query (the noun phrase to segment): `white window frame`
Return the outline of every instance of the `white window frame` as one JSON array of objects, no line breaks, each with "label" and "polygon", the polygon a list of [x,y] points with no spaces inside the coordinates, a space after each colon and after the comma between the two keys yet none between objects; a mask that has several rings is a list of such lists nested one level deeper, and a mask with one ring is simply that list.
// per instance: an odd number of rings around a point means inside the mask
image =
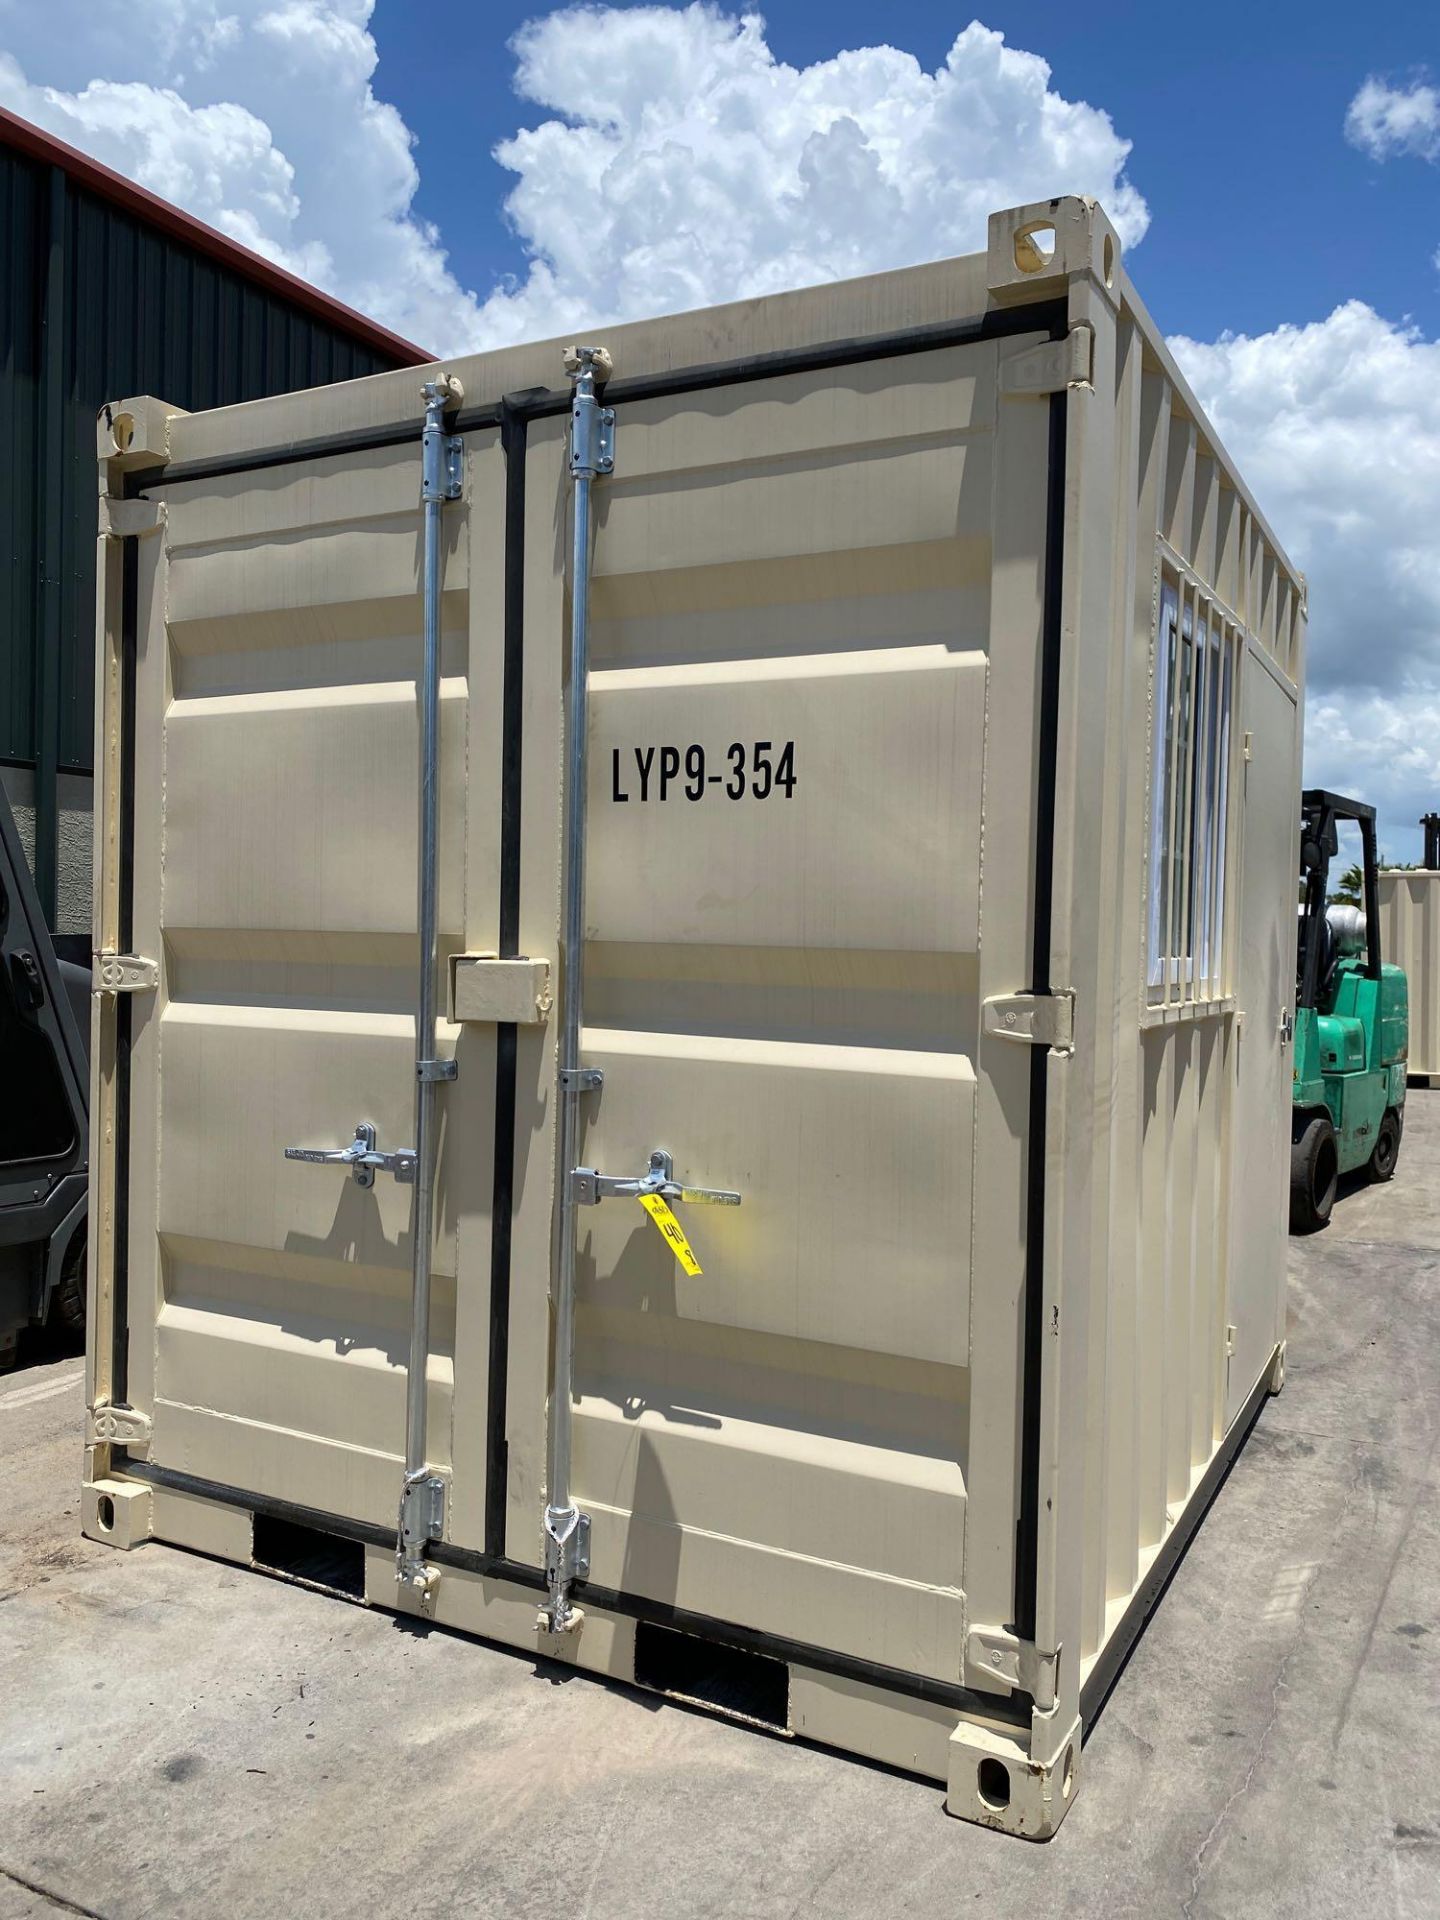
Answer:
[{"label": "white window frame", "polygon": [[1150,1009],[1213,1009],[1227,1002],[1230,952],[1226,912],[1235,830],[1230,807],[1240,660],[1245,642],[1240,624],[1167,549],[1162,548],[1156,598],[1151,751],[1150,838],[1146,909],[1146,1003]]}]

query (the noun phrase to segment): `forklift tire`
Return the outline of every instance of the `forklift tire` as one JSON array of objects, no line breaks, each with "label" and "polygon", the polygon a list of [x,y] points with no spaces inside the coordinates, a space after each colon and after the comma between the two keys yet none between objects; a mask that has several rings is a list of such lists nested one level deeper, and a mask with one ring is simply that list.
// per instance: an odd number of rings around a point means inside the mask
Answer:
[{"label": "forklift tire", "polygon": [[1401,1140],[1402,1123],[1396,1109],[1388,1109],[1384,1115],[1378,1129],[1375,1146],[1369,1164],[1370,1178],[1376,1182],[1390,1181],[1395,1171]]},{"label": "forklift tire", "polygon": [[1309,1234],[1324,1228],[1329,1222],[1338,1183],[1338,1154],[1333,1127],[1328,1117],[1322,1115],[1310,1119],[1292,1147],[1290,1193],[1290,1231],[1295,1234]]},{"label": "forklift tire", "polygon": [[82,1229],[77,1234],[67,1254],[61,1278],[52,1296],[50,1324],[77,1338],[83,1337],[86,1327],[86,1235]]}]

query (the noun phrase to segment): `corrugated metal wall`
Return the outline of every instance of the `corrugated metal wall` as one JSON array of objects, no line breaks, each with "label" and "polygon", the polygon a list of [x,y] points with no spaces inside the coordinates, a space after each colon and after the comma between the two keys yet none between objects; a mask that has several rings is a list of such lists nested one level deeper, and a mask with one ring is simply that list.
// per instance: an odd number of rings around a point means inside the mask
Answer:
[{"label": "corrugated metal wall", "polygon": [[1383,961],[1401,966],[1407,975],[1409,1002],[1408,1072],[1414,1076],[1440,1076],[1440,873],[1423,869],[1382,871],[1379,876],[1378,893]]},{"label": "corrugated metal wall", "polygon": [[0,559],[3,563],[3,589],[0,595],[0,759],[33,761],[38,565],[38,403],[46,266],[46,184],[43,172],[0,147],[0,256],[6,268],[0,283],[0,507]]},{"label": "corrugated metal wall", "polygon": [[0,764],[33,769],[34,861],[41,898],[54,926],[58,890],[58,777],[89,772],[92,750],[96,411],[106,400],[148,391],[193,411],[369,374],[397,363],[79,185],[62,171],[0,144],[0,549]]}]

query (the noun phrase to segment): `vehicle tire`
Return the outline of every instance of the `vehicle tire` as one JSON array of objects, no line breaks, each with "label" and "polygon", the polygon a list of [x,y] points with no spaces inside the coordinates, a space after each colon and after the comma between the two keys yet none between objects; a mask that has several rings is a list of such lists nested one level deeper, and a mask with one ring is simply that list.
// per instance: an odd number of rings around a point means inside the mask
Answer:
[{"label": "vehicle tire", "polygon": [[1372,1181],[1384,1182],[1393,1178],[1400,1146],[1402,1126],[1399,1114],[1395,1109],[1388,1109],[1382,1118],[1369,1164],[1369,1171]]},{"label": "vehicle tire", "polygon": [[86,1236],[83,1230],[78,1232],[67,1252],[64,1268],[51,1302],[51,1324],[76,1337],[83,1337],[86,1326]]},{"label": "vehicle tire", "polygon": [[1316,1116],[1309,1121],[1292,1147],[1290,1194],[1290,1231],[1297,1234],[1312,1233],[1325,1227],[1329,1221],[1338,1183],[1338,1153],[1333,1127],[1327,1116]]}]

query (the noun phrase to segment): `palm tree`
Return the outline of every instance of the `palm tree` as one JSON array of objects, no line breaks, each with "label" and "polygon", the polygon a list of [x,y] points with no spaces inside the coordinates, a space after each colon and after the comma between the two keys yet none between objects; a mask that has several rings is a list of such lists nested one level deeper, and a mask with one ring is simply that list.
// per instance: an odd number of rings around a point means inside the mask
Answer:
[{"label": "palm tree", "polygon": [[1363,872],[1359,863],[1347,867],[1341,874],[1338,883],[1329,895],[1329,904],[1363,908]]},{"label": "palm tree", "polygon": [[[1364,908],[1362,867],[1357,863],[1346,868],[1341,874],[1337,885],[1328,898],[1328,904],[1353,906],[1360,909]],[[1377,855],[1377,866],[1379,870],[1415,870],[1415,863],[1403,863],[1391,861],[1382,852]]]}]

